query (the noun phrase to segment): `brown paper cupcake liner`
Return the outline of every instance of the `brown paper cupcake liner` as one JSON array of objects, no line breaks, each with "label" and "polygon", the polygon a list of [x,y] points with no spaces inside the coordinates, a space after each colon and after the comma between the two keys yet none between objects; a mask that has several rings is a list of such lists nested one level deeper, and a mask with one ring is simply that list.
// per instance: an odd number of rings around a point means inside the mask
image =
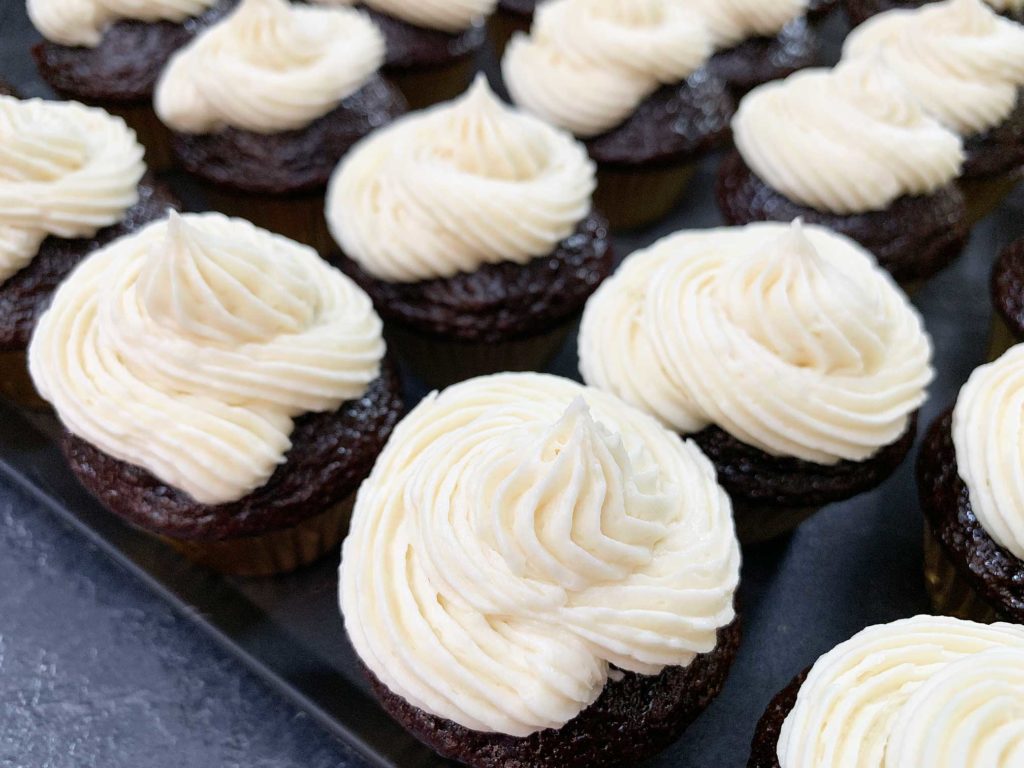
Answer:
[{"label": "brown paper cupcake liner", "polygon": [[412,369],[414,373],[430,387],[440,389],[455,383],[478,376],[507,371],[535,371],[544,369],[557,354],[570,334],[574,324],[571,318],[550,331],[529,337],[490,344],[465,342],[445,339],[418,333],[403,326],[391,323],[386,326],[385,333],[389,348]]},{"label": "brown paper cupcake liner", "polygon": [[499,61],[512,37],[517,32],[529,32],[531,24],[531,19],[521,14],[512,13],[499,9],[488,19],[488,32],[492,46]]},{"label": "brown paper cupcake liner", "polygon": [[1011,348],[1021,342],[999,312],[993,312],[989,342],[988,361],[994,361]]},{"label": "brown paper cupcake liner", "polygon": [[29,374],[26,351],[21,350],[16,351],[0,352],[0,397],[9,402],[20,407],[36,411],[44,411],[49,410],[50,406],[38,393]]},{"label": "brown paper cupcake liner", "polygon": [[926,586],[933,608],[937,613],[967,620],[988,623],[1000,620],[999,614],[970,584],[959,572],[956,567],[950,560],[931,527],[926,522],[924,534],[924,569]]},{"label": "brown paper cupcake liner", "polygon": [[446,65],[426,68],[390,69],[384,74],[388,80],[398,87],[407,101],[411,110],[423,109],[435,104],[451,100],[463,93],[469,85],[475,70],[475,63],[472,56],[465,56]]},{"label": "brown paper cupcake liner", "polygon": [[1022,169],[1017,170],[1000,176],[972,179],[966,178],[960,179],[958,183],[965,198],[967,206],[967,218],[969,226],[973,226],[995,211],[1003,201],[1024,177]]},{"label": "brown paper cupcake liner", "polygon": [[327,510],[292,527],[257,536],[208,542],[160,537],[187,558],[201,565],[226,574],[249,577],[267,576],[288,573],[315,562],[339,546],[347,531],[357,493],[353,494]]},{"label": "brown paper cupcake liner", "polygon": [[324,257],[337,248],[328,229],[324,211],[324,193],[305,193],[292,196],[266,196],[244,193],[204,184],[203,188],[210,208],[234,217],[243,218],[263,228],[314,248]]},{"label": "brown paper cupcake liner", "polygon": [[770,541],[794,530],[801,524],[819,511],[821,507],[806,507],[792,508],[774,507],[766,505],[760,506],[738,503],[734,503],[733,510],[737,536],[743,545],[757,545]]},{"label": "brown paper cupcake liner", "polygon": [[150,171],[163,172],[172,169],[174,165],[171,143],[171,131],[159,120],[150,104],[103,104],[106,111],[125,120],[128,126],[136,132],[138,140],[145,148],[145,161]]},{"label": "brown paper cupcake liner", "polygon": [[680,197],[694,174],[695,167],[691,164],[660,167],[632,167],[599,165],[597,174],[598,184],[594,197],[594,206],[606,216],[612,229],[620,231],[642,228],[662,218],[670,212]]}]

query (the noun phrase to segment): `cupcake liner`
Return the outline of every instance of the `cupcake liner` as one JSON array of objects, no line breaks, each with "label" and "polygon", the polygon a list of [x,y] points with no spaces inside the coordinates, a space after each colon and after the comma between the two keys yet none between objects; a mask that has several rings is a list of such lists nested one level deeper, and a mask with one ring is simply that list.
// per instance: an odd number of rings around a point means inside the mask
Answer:
[{"label": "cupcake liner", "polygon": [[733,512],[738,540],[744,545],[756,545],[765,543],[790,532],[819,511],[821,507],[776,507],[768,505],[750,505],[734,501]]},{"label": "cupcake liner", "polygon": [[959,180],[958,184],[965,198],[967,206],[967,219],[970,226],[975,225],[996,210],[1001,203],[1024,177],[1024,171],[1018,168],[1011,172],[997,176],[977,178],[963,178]]},{"label": "cupcake liner", "polygon": [[475,63],[472,56],[464,56],[446,65],[427,68],[390,69],[386,71],[385,75],[389,81],[399,88],[412,110],[422,109],[435,104],[451,100],[463,93],[469,85],[475,70]]},{"label": "cupcake liner", "polygon": [[597,174],[598,184],[594,197],[594,206],[606,216],[612,229],[618,231],[636,229],[649,225],[665,216],[673,208],[695,172],[695,166],[691,164],[666,166],[635,167],[599,165]]},{"label": "cupcake liner", "polygon": [[15,405],[35,411],[44,411],[50,408],[49,404],[40,397],[29,374],[26,353],[23,349],[18,351],[0,352],[0,397]]},{"label": "cupcake liner", "polygon": [[1022,342],[1007,323],[1000,313],[995,311],[992,317],[987,361],[991,362],[995,360],[1012,347]]},{"label": "cupcake liner", "polygon": [[174,165],[171,143],[171,131],[159,120],[150,104],[115,104],[103,104],[104,109],[111,114],[121,118],[136,132],[137,139],[145,147],[145,161],[150,171],[161,172],[171,170]]},{"label": "cupcake liner", "polygon": [[194,562],[220,572],[238,576],[255,577],[289,573],[318,560],[339,546],[348,528],[356,496],[354,491],[350,496],[321,513],[292,527],[257,536],[208,542],[159,537],[183,555]]},{"label": "cupcake liner", "polygon": [[935,535],[930,525],[926,523],[924,534],[924,570],[926,586],[933,608],[937,613],[967,620],[988,623],[1000,620],[999,614],[960,574],[945,552],[940,541]]},{"label": "cupcake liner", "polygon": [[513,13],[499,9],[488,19],[488,29],[489,37],[497,58],[500,61],[509,42],[516,32],[529,32],[531,26],[532,18],[519,14]]},{"label": "cupcake liner", "polygon": [[322,192],[304,193],[288,196],[267,196],[251,194],[205,184],[203,188],[210,208],[235,217],[243,218],[263,228],[314,248],[324,257],[337,248],[328,229],[324,211],[325,200]]},{"label": "cupcake liner", "polygon": [[391,323],[386,326],[385,333],[389,348],[395,352],[401,360],[409,365],[415,375],[430,387],[439,389],[467,379],[498,372],[542,370],[557,354],[568,337],[574,325],[571,318],[551,330],[537,335],[495,343],[473,343],[434,337]]}]

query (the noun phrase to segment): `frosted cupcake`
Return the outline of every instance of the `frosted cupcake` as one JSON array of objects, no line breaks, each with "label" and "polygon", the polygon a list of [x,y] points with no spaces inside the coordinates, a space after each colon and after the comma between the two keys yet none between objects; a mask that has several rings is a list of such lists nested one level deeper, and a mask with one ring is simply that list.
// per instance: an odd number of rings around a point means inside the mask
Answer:
[{"label": "frosted cupcake", "polygon": [[173,147],[177,160],[184,168],[212,185],[208,192],[213,206],[227,213],[242,215],[256,223],[327,252],[330,241],[323,219],[323,191],[334,166],[356,141],[406,111],[403,96],[377,73],[384,59],[384,37],[365,14],[351,9],[292,5],[285,0],[244,0],[233,13],[195,39],[172,58],[157,86],[155,107],[160,118],[174,132]]},{"label": "frosted cupcake", "polygon": [[488,372],[540,369],[557,352],[585,301],[613,267],[605,219],[593,209],[594,169],[583,147],[569,135],[500,102],[481,76],[467,94],[455,101],[410,115],[363,140],[337,169],[328,192],[327,221],[342,252],[331,258],[369,293],[388,324],[389,339],[420,375],[435,386]]},{"label": "frosted cupcake", "polygon": [[142,147],[123,120],[77,103],[29,100],[0,95],[0,395],[22,405],[40,405],[27,374],[25,352],[38,317],[47,306],[57,285],[92,251],[162,215],[176,203],[170,193],[147,176]]},{"label": "frosted cupcake", "polygon": [[[934,2],[937,0],[845,0],[846,10],[851,22],[855,26],[861,24],[867,19],[877,14],[893,10],[905,10],[917,8]],[[1002,15],[1019,22],[1024,22],[1024,0],[984,0],[989,6]]]},{"label": "frosted cupcake", "polygon": [[806,70],[779,82],[759,87],[742,100],[733,125],[736,150],[725,159],[719,173],[717,198],[724,217],[729,224],[744,224],[756,221],[790,221],[801,216],[809,223],[824,225],[863,244],[904,287],[911,287],[934,274],[960,254],[969,234],[964,197],[956,185],[965,154],[960,138],[924,112],[889,69],[879,60],[846,61],[833,70]]},{"label": "frosted cupcake", "polygon": [[826,654],[773,700],[757,728],[748,768],[802,768],[819,765],[875,768],[1014,768],[1024,763],[1024,628],[1006,624],[989,626],[947,618],[922,616],[868,628]]},{"label": "frosted cupcake", "polygon": [[342,554],[340,600],[347,633],[384,708],[414,735],[443,756],[474,767],[528,765],[532,768],[589,768],[635,764],[672,743],[721,689],[740,637],[733,602],[741,564],[727,497],[715,481],[714,469],[693,444],[681,440],[650,417],[612,397],[564,379],[536,374],[504,374],[468,381],[425,399],[400,425],[361,490]]},{"label": "frosted cupcake", "polygon": [[100,106],[122,118],[135,130],[146,149],[146,160],[153,170],[165,170],[171,166],[170,134],[153,113],[152,98],[157,78],[166,61],[201,30],[225,15],[237,0],[27,0],[27,14],[44,39],[32,50],[41,76],[50,86],[66,97]]},{"label": "frosted cupcake", "polygon": [[966,152],[961,181],[968,203],[972,222],[986,216],[1021,179],[1024,166],[1024,99],[1020,98],[1024,84],[1024,26],[1002,18],[980,0],[947,0],[912,11],[896,11],[877,16],[863,25],[848,38],[844,48],[844,58],[881,56],[925,110],[963,138]]},{"label": "frosted cupcake", "polygon": [[398,383],[385,359],[380,322],[368,298],[350,280],[321,260],[315,251],[242,221],[212,213],[170,217],[96,251],[62,284],[38,325],[29,350],[31,374],[41,394],[52,404],[67,432],[63,446],[71,467],[85,487],[112,512],[142,530],[160,536],[197,562],[232,574],[261,575],[292,570],[335,549],[345,530],[357,487],[369,471],[401,413]]},{"label": "frosted cupcake", "polygon": [[1020,427],[1024,394],[1024,346],[1015,346],[994,362],[977,369],[961,391],[952,412],[948,411],[934,423],[920,452],[918,464],[918,491],[926,519],[925,562],[927,584],[935,608],[944,613],[981,620],[1001,618],[1024,624],[1024,497],[1021,490],[1022,444]]},{"label": "frosted cupcake", "polygon": [[720,482],[731,495],[741,541],[752,544],[786,532],[821,507],[875,488],[895,470],[909,452],[916,433],[916,414],[932,376],[930,342],[920,318],[901,291],[865,251],[841,235],[798,222],[678,233],[630,256],[586,305],[580,335],[580,369],[586,383],[615,395],[653,415],[672,430],[692,438],[716,465]]},{"label": "frosted cupcake", "polygon": [[515,104],[584,140],[600,171],[596,202],[615,228],[637,228],[660,218],[672,208],[692,174],[694,163],[727,138],[733,104],[724,83],[705,69],[713,45],[709,33],[695,13],[677,0],[552,0],[539,7],[530,35],[517,35],[510,44],[502,62],[503,77]]}]

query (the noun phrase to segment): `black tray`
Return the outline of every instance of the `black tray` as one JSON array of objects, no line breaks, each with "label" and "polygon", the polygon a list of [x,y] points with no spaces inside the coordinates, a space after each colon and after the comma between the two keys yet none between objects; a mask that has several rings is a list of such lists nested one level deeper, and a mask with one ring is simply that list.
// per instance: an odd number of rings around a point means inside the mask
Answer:
[{"label": "black tray", "polygon": [[[274,686],[360,753],[367,765],[408,768],[445,765],[389,719],[370,696],[343,631],[336,600],[337,556],[291,576],[257,580],[226,578],[192,566],[162,544],[126,526],[104,511],[76,484],[53,441],[58,429],[53,417],[20,413],[0,402],[0,471],[25,487]],[[677,744],[649,765],[677,768],[745,766],[754,725],[772,695],[818,656],[863,627],[928,611],[921,566],[922,525],[909,460],[887,483],[874,492],[825,510],[787,538],[746,552],[741,597],[745,634],[742,649],[723,693]],[[923,413],[922,428],[952,400],[970,372],[985,356],[990,316],[988,273],[995,254],[1008,242],[1024,235],[1024,188],[976,230],[964,257],[915,296],[935,342],[937,378]],[[19,1],[0,0],[0,75],[30,94],[46,94],[32,70],[26,47],[35,39]],[[615,239],[619,257],[676,229],[719,225],[711,196],[715,159],[702,168],[674,220],[643,234]],[[576,378],[576,351],[571,342],[551,367],[551,371]],[[406,376],[410,404],[425,390]],[[172,179],[192,205],[199,205],[186,183]]]}]

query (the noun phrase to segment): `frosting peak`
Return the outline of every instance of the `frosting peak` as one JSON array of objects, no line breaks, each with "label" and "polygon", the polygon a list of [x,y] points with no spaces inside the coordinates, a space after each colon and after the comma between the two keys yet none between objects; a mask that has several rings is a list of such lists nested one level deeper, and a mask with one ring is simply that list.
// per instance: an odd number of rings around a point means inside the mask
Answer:
[{"label": "frosting peak", "polygon": [[326,216],[332,232],[346,254],[377,278],[397,282],[410,282],[471,272],[486,264],[509,261],[521,264],[551,253],[589,213],[596,172],[583,147],[566,134],[504,104],[493,93],[481,75],[466,94],[451,102],[409,115],[375,132],[353,148],[335,171],[328,189]]},{"label": "frosting peak", "polygon": [[415,706],[472,729],[521,736],[566,724],[599,696],[614,666],[642,674],[655,674],[668,665],[686,665],[715,646],[717,629],[731,622],[740,561],[727,498],[715,482],[714,469],[698,450],[615,398],[560,378],[536,374],[506,374],[470,380],[424,400],[399,426],[360,492],[342,559],[340,597],[347,630],[360,657],[385,685]]},{"label": "frosting peak", "polygon": [[265,483],[289,450],[293,420],[304,413],[330,411],[362,394],[379,373],[384,348],[381,323],[366,295],[309,249],[237,219],[211,214],[177,216],[151,225],[90,255],[58,290],[50,309],[41,317],[29,351],[31,373],[38,388],[70,431],[113,457],[141,467],[205,505],[236,501]]},{"label": "frosting peak", "polygon": [[856,29],[843,45],[846,59],[870,58],[882,54],[885,63],[903,82],[912,96],[926,111],[963,136],[981,133],[1003,122],[1016,106],[1019,90],[1024,84],[1024,26],[1000,17],[981,0],[945,0],[916,10],[896,11],[877,15]]},{"label": "frosting peak", "polygon": [[537,8],[530,36],[519,34],[513,38],[502,62],[503,75],[514,101],[535,114],[582,137],[592,137],[611,130],[628,118],[638,106],[661,86],[680,83],[704,64],[711,51],[711,38],[692,12],[676,0],[550,0]]},{"label": "frosting peak", "polygon": [[113,23],[123,19],[147,22],[169,21],[179,23],[201,14],[213,5],[217,0],[27,0],[28,15],[36,28],[46,39],[59,44],[70,46],[95,47],[99,45],[106,30]]},{"label": "frosting peak", "polygon": [[920,318],[897,287],[862,248],[831,231],[798,223],[678,233],[628,257],[617,273],[600,287],[585,308],[580,335],[580,368],[585,381],[646,410],[677,431],[689,435],[713,424],[765,452],[824,464],[864,460],[903,435],[909,417],[925,399],[925,388],[931,377],[931,347]]},{"label": "frosting peak", "polygon": [[174,55],[162,75],[155,92],[155,108],[162,121],[175,130],[188,133],[211,133],[229,126],[262,134],[301,129],[336,108],[343,99],[360,89],[380,67],[384,59],[384,38],[368,16],[351,8],[293,5],[285,0],[243,0],[231,14],[207,30]]},{"label": "frosting peak", "polygon": [[833,70],[803,70],[784,80],[760,86],[743,99],[733,123],[735,143],[748,166],[769,185],[793,201],[820,210],[843,215],[884,209],[901,196],[930,194],[957,178],[964,158],[961,139],[928,116],[878,57],[843,62]]},{"label": "frosting peak", "polygon": [[138,185],[145,172],[143,149],[124,122],[99,109],[72,102],[23,101],[10,97],[0,97],[0,285],[30,262],[47,236],[67,238],[90,237],[105,226],[115,225],[138,200]]}]

